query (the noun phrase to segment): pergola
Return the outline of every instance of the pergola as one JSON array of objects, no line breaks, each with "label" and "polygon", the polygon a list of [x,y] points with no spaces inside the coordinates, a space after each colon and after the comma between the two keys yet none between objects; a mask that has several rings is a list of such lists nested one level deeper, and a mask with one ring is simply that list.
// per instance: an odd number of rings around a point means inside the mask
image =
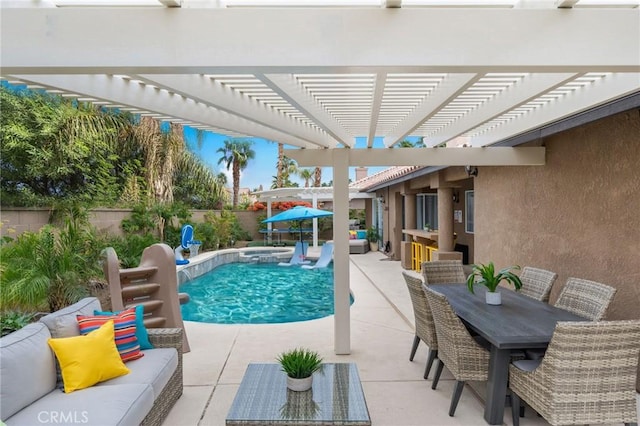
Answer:
[{"label": "pergola", "polygon": [[[256,136],[287,145],[286,155],[302,166],[333,166],[335,266],[335,352],[350,353],[348,232],[348,222],[348,167],[353,166],[385,166],[544,165],[545,147],[499,146],[519,135],[636,95],[640,90],[640,12],[637,0],[352,0],[348,1],[296,0],[266,1],[250,0],[3,0],[1,18],[2,78],[84,101],[232,136]],[[423,136],[426,148],[392,149],[407,136]],[[366,137],[366,149],[355,149],[355,137]],[[383,138],[384,148],[374,149],[374,138]]]}]

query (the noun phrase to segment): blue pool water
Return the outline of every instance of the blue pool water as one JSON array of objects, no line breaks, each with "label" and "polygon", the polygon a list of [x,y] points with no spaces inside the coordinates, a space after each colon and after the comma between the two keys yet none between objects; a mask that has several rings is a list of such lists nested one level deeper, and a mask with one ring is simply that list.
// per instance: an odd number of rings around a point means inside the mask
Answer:
[{"label": "blue pool water", "polygon": [[190,295],[190,302],[181,306],[182,313],[184,320],[210,323],[233,324],[283,323],[309,320],[324,317],[334,313],[333,300],[333,270],[332,265],[325,269],[307,270],[296,266],[283,267],[273,263],[230,263],[218,267],[208,273],[181,285],[179,290]]}]

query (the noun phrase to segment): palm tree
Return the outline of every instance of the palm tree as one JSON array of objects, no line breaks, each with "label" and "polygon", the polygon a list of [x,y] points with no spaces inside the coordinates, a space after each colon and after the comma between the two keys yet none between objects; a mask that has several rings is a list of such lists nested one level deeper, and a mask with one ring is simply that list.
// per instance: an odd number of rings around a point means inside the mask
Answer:
[{"label": "palm tree", "polygon": [[322,183],[322,168],[320,167],[315,167],[314,172],[314,187],[320,187]]},{"label": "palm tree", "polygon": [[140,124],[134,128],[134,138],[144,150],[146,180],[150,190],[150,196],[155,202],[164,203],[171,203],[173,199],[173,179],[185,149],[181,125],[171,125],[168,131],[161,129],[161,123],[150,117],[142,117]]},{"label": "palm tree", "polygon": [[305,169],[300,169],[298,174],[305,182],[305,188],[309,188],[309,182],[312,178],[313,177],[313,173],[311,169]]},{"label": "palm tree", "polygon": [[233,194],[232,205],[235,210],[238,206],[240,182],[240,173],[248,164],[248,160],[255,158],[255,153],[251,148],[252,142],[246,140],[233,139],[224,141],[224,146],[215,151],[222,154],[222,157],[219,159],[218,164],[225,163],[227,170],[232,169],[233,189]]},{"label": "palm tree", "polygon": [[411,142],[407,140],[402,140],[402,141],[398,143],[397,147],[400,148],[413,148],[414,146],[415,145]]},{"label": "palm tree", "polygon": [[284,164],[284,148],[282,143],[278,143],[278,147],[277,168],[277,172],[275,186],[277,188],[283,187]]}]

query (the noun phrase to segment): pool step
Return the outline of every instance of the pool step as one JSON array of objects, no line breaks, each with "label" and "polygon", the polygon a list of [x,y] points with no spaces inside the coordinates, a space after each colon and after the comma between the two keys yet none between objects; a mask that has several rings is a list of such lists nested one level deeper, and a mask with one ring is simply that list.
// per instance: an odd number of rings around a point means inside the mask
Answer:
[{"label": "pool step", "polygon": [[144,322],[145,327],[150,328],[161,328],[165,326],[166,322],[166,317],[155,316],[153,317],[145,317]]},{"label": "pool step", "polygon": [[143,305],[145,314],[147,313],[151,313],[161,308],[164,303],[164,300],[152,299],[148,299],[144,300],[134,300],[130,303],[125,306],[125,309],[138,305]]},{"label": "pool step", "polygon": [[120,279],[122,286],[132,282],[136,281],[149,279],[152,275],[156,273],[158,269],[156,266],[144,266],[132,268],[120,269]]},{"label": "pool step", "polygon": [[156,292],[160,289],[160,284],[156,283],[143,283],[139,284],[131,284],[123,287],[121,291],[122,291],[122,299],[132,299],[138,297],[147,296],[151,295]]}]

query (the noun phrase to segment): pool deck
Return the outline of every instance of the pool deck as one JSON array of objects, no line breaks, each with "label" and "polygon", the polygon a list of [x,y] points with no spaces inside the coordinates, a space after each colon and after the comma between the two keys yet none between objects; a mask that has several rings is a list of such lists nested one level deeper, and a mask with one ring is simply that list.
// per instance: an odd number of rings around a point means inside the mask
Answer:
[{"label": "pool deck", "polygon": [[[353,362],[357,364],[372,423],[377,426],[450,425],[484,425],[482,400],[467,386],[464,390],[454,418],[447,415],[454,382],[451,375],[445,368],[437,390],[431,390],[433,370],[428,380],[422,379],[427,353],[427,347],[421,342],[413,362],[408,360],[413,338],[413,311],[399,261],[389,261],[381,252],[370,252],[366,254],[350,255],[350,282],[355,301],[351,308],[351,355],[335,355],[333,349],[334,317],[289,324],[225,325],[186,322],[185,326],[192,351],[184,355],[184,393],[170,413],[163,425],[207,425],[222,426],[248,364],[252,362],[275,362],[276,355],[287,349],[303,346],[317,350],[327,362]],[[526,417],[520,421],[522,425],[548,425],[546,421],[527,410]],[[511,424],[511,409],[505,408],[504,424]],[[309,256],[319,256],[319,250],[311,247]]]}]

